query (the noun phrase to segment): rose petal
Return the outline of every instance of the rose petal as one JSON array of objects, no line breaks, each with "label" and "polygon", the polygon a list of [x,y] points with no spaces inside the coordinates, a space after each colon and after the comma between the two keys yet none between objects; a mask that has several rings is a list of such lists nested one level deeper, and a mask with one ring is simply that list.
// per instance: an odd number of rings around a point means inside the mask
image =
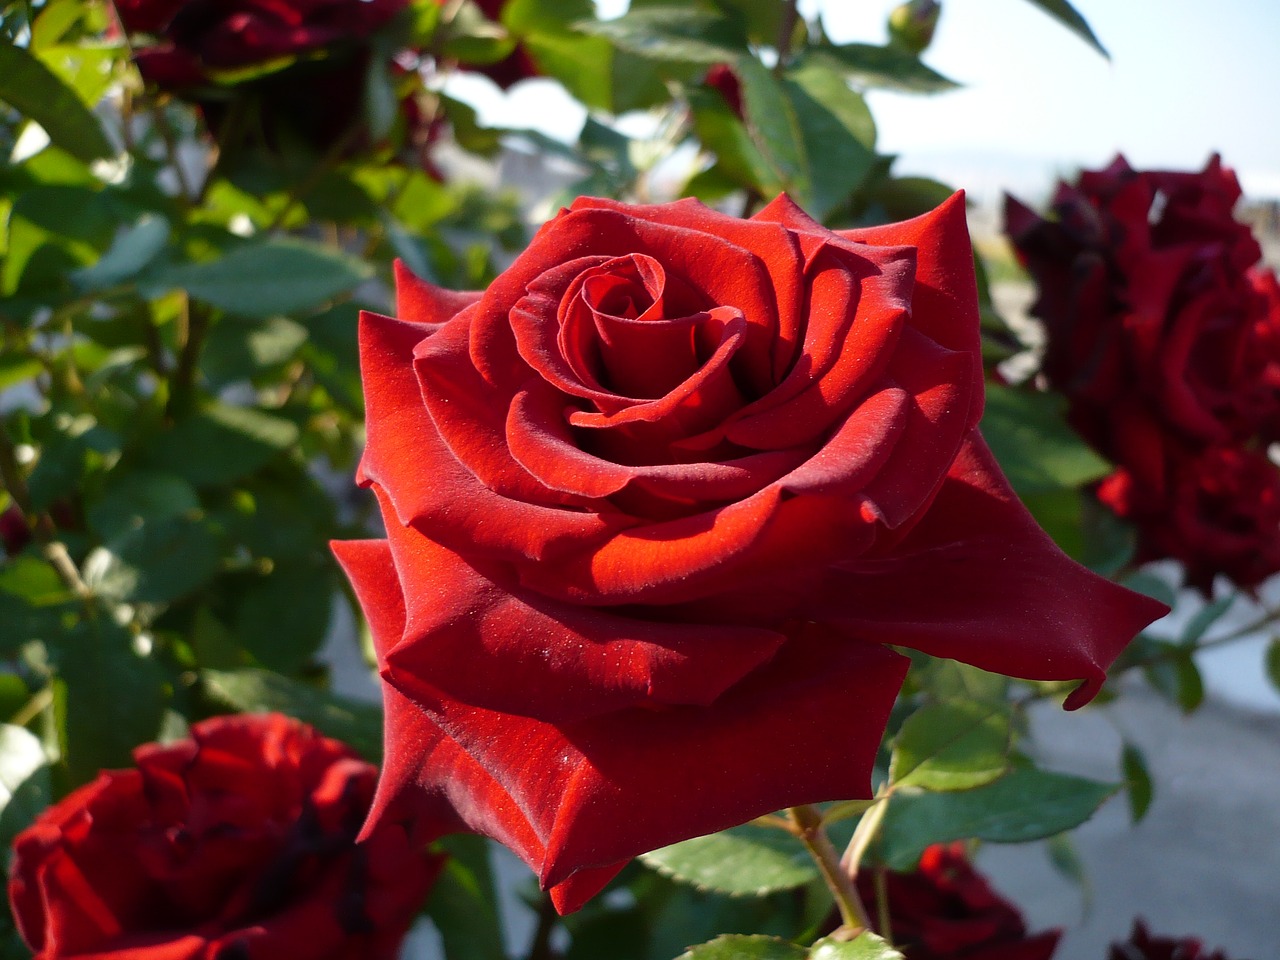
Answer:
[{"label": "rose petal", "polygon": [[981,438],[972,433],[928,513],[886,558],[849,564],[831,573],[824,598],[811,613],[869,640],[905,646],[1012,676],[1041,680],[1083,680],[1067,701],[1067,708],[1080,707],[1095,695],[1105,678],[1105,670],[1138,631],[1168,611],[1162,603],[1135,594],[1092,573],[1065,556],[1040,529],[1008,487]]},{"label": "rose petal", "polygon": [[463,702],[560,724],[627,707],[710,703],[747,674],[770,659],[787,638],[772,630],[665,621],[658,610],[649,618],[616,615],[604,610],[561,605],[521,590],[496,568],[489,576],[412,530],[388,522],[389,542],[399,578],[414,587],[405,595],[408,623],[403,638],[385,652],[389,668],[403,679],[402,688],[416,696],[420,684],[434,687]]},{"label": "rose petal", "polygon": [[377,482],[387,493],[401,522],[412,522],[448,543],[464,545],[498,555],[543,557],[569,542],[580,542],[604,535],[616,521],[607,521],[598,515],[557,509],[505,498],[488,488],[445,447],[427,410],[411,365],[412,350],[421,339],[439,328],[364,314],[360,325],[362,375],[365,385],[368,440],[358,476],[363,483]]},{"label": "rose petal", "polygon": [[[466,826],[511,848],[538,873],[545,858],[545,847],[517,800],[414,703],[389,684],[383,684],[386,754],[374,802],[361,836],[362,840],[377,831],[383,822],[411,823],[415,843],[422,843],[444,832],[457,832]],[[388,544],[384,541],[335,541],[330,545],[350,579],[368,620],[381,667],[385,667],[385,655],[404,635],[407,613]],[[626,864],[618,862],[583,871],[550,888],[560,912],[570,913],[596,893]]]}]

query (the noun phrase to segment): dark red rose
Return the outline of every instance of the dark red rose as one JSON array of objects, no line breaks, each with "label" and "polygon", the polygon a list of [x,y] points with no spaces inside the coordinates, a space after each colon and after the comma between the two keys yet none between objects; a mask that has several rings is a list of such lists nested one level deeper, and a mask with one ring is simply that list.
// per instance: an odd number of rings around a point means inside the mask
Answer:
[{"label": "dark red rose", "polygon": [[271,715],[212,718],[193,726],[190,740],[136,749],[136,769],[107,772],[47,810],[15,840],[8,893],[19,930],[39,960],[84,957],[99,960],[393,960],[438,867],[408,841],[404,827],[385,821],[358,845],[353,842],[373,798],[377,771],[342,745],[287,717]]},{"label": "dark red rose", "polygon": [[1173,938],[1152,936],[1142,919],[1136,919],[1129,941],[1112,943],[1108,955],[1108,960],[1228,960],[1226,953],[1220,949],[1209,953],[1196,938]]},{"label": "dark red rose", "polygon": [[[935,845],[926,850],[915,873],[885,872],[885,877],[891,940],[908,960],[1050,960],[1056,948],[1061,931],[1052,930],[1030,936],[1019,909],[998,894],[965,856],[963,844]],[[877,896],[873,868],[865,868],[858,875],[858,891],[875,919]]]},{"label": "dark red rose", "polygon": [[0,514],[0,540],[6,555],[13,556],[20,552],[32,539],[32,532],[23,512],[16,504],[12,504]]},{"label": "dark red rose", "polygon": [[[1280,544],[1272,492],[1280,478],[1259,452],[1280,435],[1280,289],[1272,272],[1254,267],[1261,251],[1249,228],[1232,217],[1240,192],[1236,177],[1214,157],[1202,173],[1136,172],[1120,157],[1107,170],[1083,173],[1075,186],[1060,185],[1048,220],[1009,197],[1005,220],[1012,241],[1039,287],[1033,312],[1043,320],[1049,335],[1043,368],[1051,385],[1068,396],[1070,421],[1089,442],[1120,469],[1098,489],[1101,500],[1140,526],[1139,559],[1182,558],[1192,582],[1207,588],[1216,573],[1225,573],[1246,588],[1280,567]],[[1261,498],[1233,506],[1228,497],[1248,492]]]},{"label": "dark red rose", "polygon": [[[578,878],[574,893],[555,892],[561,908],[574,907],[633,855],[794,804],[867,795],[871,766],[906,665],[891,643],[1025,677],[1084,681],[1069,704],[1087,702],[1122,646],[1165,608],[1092,575],[1059,552],[1013,496],[976,429],[983,403],[976,292],[962,197],[958,195],[934,212],[906,223],[834,234],[782,197],[745,222],[688,201],[643,207],[584,197],[543,227],[526,250],[484,293],[443,291],[398,270],[399,319],[365,315],[360,331],[369,438],[359,477],[379,496],[389,539],[338,549],[372,624],[393,702],[378,810],[448,796],[470,828],[511,843],[550,888]],[[466,767],[445,783],[434,755],[443,745]]]},{"label": "dark red rose", "polygon": [[1133,521],[1139,530],[1139,561],[1168,557],[1182,561],[1188,582],[1209,593],[1215,575],[1222,572],[1240,587],[1253,587],[1280,569],[1280,470],[1262,453],[1236,447],[1215,447],[1189,455],[1175,455],[1166,463],[1161,492],[1133,472],[1123,468],[1104,480],[1098,489],[1098,498],[1120,516]]},{"label": "dark red rose", "polygon": [[176,78],[183,78],[181,85],[209,82],[210,73],[260,66],[274,60],[342,48],[364,39],[388,22],[408,0],[117,0],[116,8],[125,29],[132,34],[151,34],[159,42],[139,44],[137,59],[144,76],[163,86],[177,86]]},{"label": "dark red rose", "polygon": [[1117,435],[1116,408],[1140,410],[1155,422],[1155,429],[1205,444],[1250,437],[1280,410],[1277,358],[1259,351],[1259,340],[1280,323],[1276,299],[1267,297],[1264,280],[1249,273],[1261,251],[1250,230],[1231,215],[1241,191],[1234,175],[1214,157],[1202,173],[1137,172],[1120,157],[1107,170],[1083,173],[1075,186],[1061,184],[1046,220],[1012,198],[1006,200],[1006,228],[1019,255],[1038,286],[1033,312],[1045,323],[1049,335],[1043,369],[1052,385],[1070,398],[1072,423],[1105,455],[1124,463],[1128,438]]}]

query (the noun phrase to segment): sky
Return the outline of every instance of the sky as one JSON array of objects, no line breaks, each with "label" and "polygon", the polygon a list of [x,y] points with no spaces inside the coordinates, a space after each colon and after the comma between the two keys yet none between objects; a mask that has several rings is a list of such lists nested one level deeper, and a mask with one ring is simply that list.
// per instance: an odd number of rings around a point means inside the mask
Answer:
[{"label": "sky", "polygon": [[[1047,194],[1055,175],[1107,164],[1120,151],[1139,168],[1200,169],[1215,150],[1238,173],[1248,196],[1280,199],[1280,2],[1265,0],[1073,0],[1111,55],[1110,62],[1026,0],[942,0],[943,10],[933,44],[922,59],[934,69],[963,84],[963,89],[927,97],[874,91],[867,97],[878,125],[880,151],[900,155],[894,172],[928,174],[967,189],[980,200],[1007,188],[1034,201]],[[575,136],[583,118],[581,108],[547,82],[530,80],[503,97],[485,79],[462,76],[450,86],[455,94],[476,104],[486,122],[535,127],[566,140]],[[885,19],[896,0],[800,0],[805,15],[821,12],[829,35],[837,42],[885,42]],[[596,0],[603,16],[622,12],[627,0]]]}]

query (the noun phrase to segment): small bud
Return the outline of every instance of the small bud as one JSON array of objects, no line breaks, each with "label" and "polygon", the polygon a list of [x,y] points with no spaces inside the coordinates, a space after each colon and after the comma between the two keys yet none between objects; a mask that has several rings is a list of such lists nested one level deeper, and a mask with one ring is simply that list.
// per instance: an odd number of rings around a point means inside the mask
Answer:
[{"label": "small bud", "polygon": [[888,20],[888,30],[891,44],[918,56],[926,50],[932,40],[941,9],[941,4],[936,0],[906,0],[891,11]]}]

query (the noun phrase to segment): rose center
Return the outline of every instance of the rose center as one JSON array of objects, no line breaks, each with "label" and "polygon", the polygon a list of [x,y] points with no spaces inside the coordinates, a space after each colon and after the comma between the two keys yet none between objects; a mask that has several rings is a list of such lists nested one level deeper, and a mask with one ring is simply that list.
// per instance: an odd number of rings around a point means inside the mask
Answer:
[{"label": "rose center", "polygon": [[707,316],[693,291],[678,281],[670,281],[660,263],[651,257],[637,254],[616,258],[584,272],[570,294],[574,301],[571,307],[580,344],[590,330],[591,358],[587,365],[602,387],[632,398],[647,399],[662,397],[694,373],[705,358],[700,356],[699,331]]}]

